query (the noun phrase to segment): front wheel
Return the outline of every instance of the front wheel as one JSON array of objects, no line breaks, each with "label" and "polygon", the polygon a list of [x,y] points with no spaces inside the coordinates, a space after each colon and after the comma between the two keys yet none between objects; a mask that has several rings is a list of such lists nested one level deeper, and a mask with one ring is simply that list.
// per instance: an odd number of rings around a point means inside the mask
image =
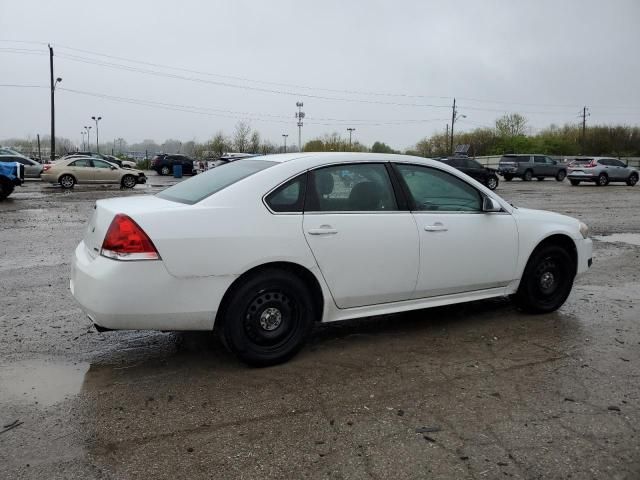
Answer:
[{"label": "front wheel", "polygon": [[634,173],[632,173],[628,178],[626,182],[628,186],[634,186],[638,181],[638,174]]},{"label": "front wheel", "polygon": [[576,186],[580,185],[581,181],[579,180],[577,180],[571,179],[570,182],[572,186]]},{"label": "front wheel", "polygon": [[560,170],[556,175],[556,177],[555,177],[558,182],[562,182],[566,177],[566,171],[562,170]]},{"label": "front wheel", "polygon": [[134,188],[137,183],[137,182],[136,178],[132,175],[125,175],[122,179],[121,183],[122,187],[131,189]]},{"label": "front wheel", "polygon": [[71,175],[65,174],[60,177],[59,182],[62,188],[67,189],[73,188],[76,182],[75,178]]},{"label": "front wheel", "polygon": [[224,316],[222,334],[226,345],[241,361],[253,366],[267,366],[285,362],[296,354],[302,347],[310,334],[315,318],[314,303],[310,293],[299,278],[285,271],[271,269],[257,274],[250,278],[233,293]]},{"label": "front wheel", "polygon": [[504,177],[505,181],[511,181],[513,179],[513,175],[509,175],[505,174]]},{"label": "front wheel", "polygon": [[525,181],[531,181],[533,177],[533,174],[531,170],[527,170],[524,174],[522,178]]},{"label": "front wheel", "polygon": [[493,175],[491,175],[491,176],[487,178],[486,183],[487,188],[491,190],[495,190],[497,188],[499,181],[497,176]]},{"label": "front wheel", "polygon": [[528,262],[515,297],[516,304],[526,311],[533,313],[548,313],[554,311],[564,304],[571,291],[575,275],[575,265],[569,253],[562,247],[555,245],[547,245],[535,250]]}]

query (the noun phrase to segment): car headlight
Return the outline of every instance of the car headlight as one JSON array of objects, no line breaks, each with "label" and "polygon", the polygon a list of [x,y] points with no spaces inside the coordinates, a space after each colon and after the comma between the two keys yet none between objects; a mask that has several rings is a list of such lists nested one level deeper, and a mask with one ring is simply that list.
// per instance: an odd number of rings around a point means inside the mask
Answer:
[{"label": "car headlight", "polygon": [[585,223],[581,222],[580,221],[579,228],[580,232],[585,239],[588,238],[589,234],[589,228]]}]

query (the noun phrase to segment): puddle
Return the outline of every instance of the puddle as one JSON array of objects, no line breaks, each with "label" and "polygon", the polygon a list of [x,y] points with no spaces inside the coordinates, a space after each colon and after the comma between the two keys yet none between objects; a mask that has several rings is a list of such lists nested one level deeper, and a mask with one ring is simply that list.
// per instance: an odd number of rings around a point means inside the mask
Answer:
[{"label": "puddle", "polygon": [[79,393],[86,373],[89,367],[87,363],[60,362],[47,360],[29,360],[0,366],[0,404],[7,402],[22,402],[43,407],[51,406]]},{"label": "puddle", "polygon": [[615,233],[617,234],[595,236],[591,237],[597,240],[612,243],[625,243],[640,246],[640,233]]}]

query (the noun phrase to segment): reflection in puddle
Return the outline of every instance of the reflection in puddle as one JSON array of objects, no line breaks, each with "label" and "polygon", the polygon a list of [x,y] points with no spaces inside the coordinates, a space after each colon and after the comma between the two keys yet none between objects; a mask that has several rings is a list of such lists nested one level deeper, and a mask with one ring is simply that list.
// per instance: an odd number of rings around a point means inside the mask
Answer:
[{"label": "reflection in puddle", "polygon": [[601,241],[612,243],[625,243],[640,246],[640,233],[617,233],[615,234],[607,235],[593,236],[594,239]]},{"label": "reflection in puddle", "polygon": [[47,360],[29,360],[0,366],[0,403],[9,402],[17,400],[31,404],[36,404],[41,407],[47,407],[60,402],[70,396],[80,392],[84,376],[90,366],[85,363],[60,362]]}]

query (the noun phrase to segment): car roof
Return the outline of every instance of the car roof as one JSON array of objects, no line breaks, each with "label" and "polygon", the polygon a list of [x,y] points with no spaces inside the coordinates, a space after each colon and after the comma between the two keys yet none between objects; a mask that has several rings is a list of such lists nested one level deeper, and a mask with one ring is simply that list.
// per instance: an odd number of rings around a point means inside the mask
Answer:
[{"label": "car roof", "polygon": [[312,167],[333,163],[370,162],[389,162],[412,163],[419,163],[436,166],[442,164],[442,162],[428,158],[399,154],[372,153],[364,152],[298,152],[300,153],[277,154],[258,156],[249,159],[253,161],[264,161],[280,163],[290,163],[294,164],[303,163]]}]

